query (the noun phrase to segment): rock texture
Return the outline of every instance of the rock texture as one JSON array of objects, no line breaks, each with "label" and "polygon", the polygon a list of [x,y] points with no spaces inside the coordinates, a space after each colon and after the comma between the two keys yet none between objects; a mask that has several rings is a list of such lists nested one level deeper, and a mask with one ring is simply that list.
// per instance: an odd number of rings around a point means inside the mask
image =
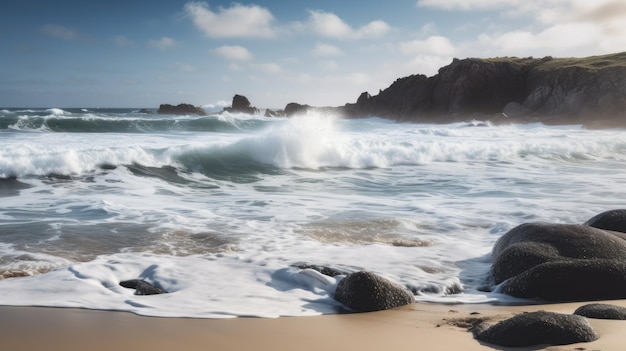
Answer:
[{"label": "rock texture", "polygon": [[148,295],[163,294],[167,292],[143,280],[139,279],[133,279],[131,280],[123,281],[118,284],[123,287],[128,288],[135,289],[135,295]]},{"label": "rock texture", "polygon": [[617,210],[612,210],[601,213],[588,220],[585,224],[589,226],[601,229],[616,231],[626,233],[626,209],[615,209]]},{"label": "rock texture", "polygon": [[401,286],[377,275],[369,272],[362,271],[349,274],[339,282],[334,298],[356,312],[366,312],[390,309],[410,304],[415,302],[414,297],[408,290]]},{"label": "rock texture", "polygon": [[552,301],[592,300],[603,299],[626,298],[626,242],[621,233],[603,230],[583,225],[575,225],[540,223],[526,223],[512,229],[497,241],[492,251],[493,262],[491,274],[496,284],[504,283],[501,291],[512,296],[527,298],[536,298]]},{"label": "rock texture", "polygon": [[596,304],[590,304],[579,307],[574,313],[576,315],[585,316],[583,317],[598,319],[623,320],[626,320],[626,308],[624,307],[607,304],[594,303]]},{"label": "rock texture", "polygon": [[598,339],[598,336],[585,318],[577,315],[568,315],[542,311],[520,314],[489,327],[484,324],[480,325],[474,329],[473,333],[475,338],[480,341],[507,347],[521,347],[538,345],[542,344],[555,345],[563,345],[581,342],[590,342]]},{"label": "rock texture", "polygon": [[198,115],[202,116],[207,115],[206,111],[202,108],[191,105],[191,104],[182,103],[176,106],[168,104],[161,104],[157,112],[159,114],[184,115]]},{"label": "rock texture", "polygon": [[589,126],[626,125],[626,52],[615,54],[582,58],[521,58],[509,57],[489,59],[454,59],[451,64],[442,68],[435,76],[414,75],[398,79],[390,86],[375,96],[363,92],[355,104],[346,104],[342,111],[347,117],[363,117],[376,116],[404,121],[446,123],[477,119],[490,120],[497,123],[516,122],[540,122],[556,124],[585,124]]},{"label": "rock texture", "polygon": [[224,111],[232,113],[256,114],[260,113],[259,109],[251,105],[251,104],[247,97],[240,95],[234,95],[232,102],[231,107],[224,108]]}]

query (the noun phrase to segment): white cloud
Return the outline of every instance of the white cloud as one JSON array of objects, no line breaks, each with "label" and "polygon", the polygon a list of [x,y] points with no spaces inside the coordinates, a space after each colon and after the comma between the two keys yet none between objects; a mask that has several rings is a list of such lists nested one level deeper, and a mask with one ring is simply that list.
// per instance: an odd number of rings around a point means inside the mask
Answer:
[{"label": "white cloud", "polygon": [[184,11],[192,20],[196,27],[202,31],[206,36],[214,38],[267,38],[274,37],[277,33],[277,29],[273,26],[274,18],[270,11],[265,8],[255,5],[248,6],[235,3],[229,8],[222,8],[221,6],[217,12],[213,12],[206,2],[190,2],[184,5]]},{"label": "white cloud", "polygon": [[241,61],[246,61],[252,59],[253,55],[244,47],[235,45],[233,46],[225,45],[215,49],[214,52],[219,55],[230,60]]},{"label": "white cloud", "polygon": [[456,50],[448,38],[441,36],[431,36],[424,40],[415,40],[408,42],[404,42],[400,43],[400,50],[405,54],[424,54],[442,56],[449,56],[455,54]]},{"label": "white cloud", "polygon": [[114,37],[113,36],[113,41],[117,46],[122,47],[131,47],[135,45],[135,43],[127,37],[124,35],[118,35]]},{"label": "white cloud", "polygon": [[176,42],[171,38],[167,37],[163,37],[157,40],[150,40],[148,41],[148,45],[157,49],[162,50],[167,50],[172,48],[176,46]]},{"label": "white cloud", "polygon": [[383,21],[373,21],[362,27],[355,29],[346,23],[338,16],[332,13],[311,10],[310,13],[309,24],[315,33],[327,37],[339,39],[358,39],[376,37],[380,37],[388,33],[392,29],[389,25]]},{"label": "white cloud", "polygon": [[267,73],[278,73],[282,71],[282,70],[281,66],[275,63],[262,63],[260,64],[253,64],[252,67],[253,67],[260,71]]},{"label": "white cloud", "polygon": [[312,54],[316,56],[325,57],[341,56],[343,54],[342,50],[335,46],[323,43],[318,43],[314,49],[312,50]]},{"label": "white cloud", "polygon": [[78,33],[71,29],[58,25],[46,25],[41,28],[41,32],[49,36],[57,39],[68,40],[75,40],[79,38]]}]

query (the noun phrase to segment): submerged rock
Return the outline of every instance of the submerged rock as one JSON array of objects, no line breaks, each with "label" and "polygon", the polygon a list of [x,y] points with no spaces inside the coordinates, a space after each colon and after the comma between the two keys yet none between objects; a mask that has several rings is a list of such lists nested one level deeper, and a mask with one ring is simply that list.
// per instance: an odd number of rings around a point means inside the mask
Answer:
[{"label": "submerged rock", "polygon": [[401,286],[377,275],[370,272],[361,271],[350,274],[339,282],[334,298],[356,312],[367,312],[384,310],[411,304],[415,302],[414,296],[408,290]]},{"label": "submerged rock", "polygon": [[598,319],[623,320],[626,320],[626,308],[621,306],[606,304],[594,303],[596,304],[588,304],[580,307],[573,313],[576,315],[585,316],[583,317]]},{"label": "submerged rock", "polygon": [[477,340],[497,345],[509,347],[523,347],[543,344],[554,345],[563,345],[584,342],[590,342],[598,339],[598,336],[585,318],[580,316],[561,314],[543,311],[520,314],[491,326],[484,324],[477,326],[473,331],[474,336]]},{"label": "submerged rock", "polygon": [[128,280],[120,282],[119,285],[123,287],[128,288],[135,289],[135,295],[148,295],[163,294],[168,292],[161,289],[143,280],[139,279],[131,279],[133,280]]}]

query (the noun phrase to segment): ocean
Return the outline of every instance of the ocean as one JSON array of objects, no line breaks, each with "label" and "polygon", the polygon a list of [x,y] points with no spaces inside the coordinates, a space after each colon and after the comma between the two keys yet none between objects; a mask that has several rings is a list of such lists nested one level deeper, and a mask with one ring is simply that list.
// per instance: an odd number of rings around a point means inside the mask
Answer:
[{"label": "ocean", "polygon": [[[330,277],[300,266],[311,265],[330,267],[346,273],[362,270],[371,271],[406,286],[414,292],[416,300],[443,303],[518,303],[522,301],[502,294],[486,280],[490,265],[490,250],[497,239],[513,227],[526,222],[580,223],[605,210],[626,207],[626,135],[623,130],[587,130],[580,126],[549,126],[538,124],[495,126],[478,121],[443,125],[398,123],[378,118],[347,120],[314,112],[288,119],[224,113],[205,116],[176,116],[139,113],[139,109],[0,109],[0,305],[71,307],[126,311],[149,316],[213,318],[298,316],[339,313],[346,310],[332,298],[340,276]],[[138,295],[118,283],[131,279],[142,279],[169,292],[161,295]]]}]

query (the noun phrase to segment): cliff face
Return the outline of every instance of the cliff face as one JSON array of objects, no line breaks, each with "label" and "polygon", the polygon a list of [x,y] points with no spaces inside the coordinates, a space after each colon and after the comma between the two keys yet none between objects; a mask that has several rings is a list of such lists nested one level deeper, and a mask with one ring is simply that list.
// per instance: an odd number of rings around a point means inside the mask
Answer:
[{"label": "cliff face", "polygon": [[525,122],[536,121],[558,123],[588,123],[602,121],[612,123],[626,119],[626,53],[575,59],[546,57],[541,59],[525,58],[469,59],[460,60],[456,59],[449,65],[442,68],[433,76],[414,75],[396,80],[392,85],[375,96],[363,93],[355,104],[347,104],[343,109],[347,117],[361,117],[376,116],[404,121],[446,123],[477,118],[498,121]]}]

